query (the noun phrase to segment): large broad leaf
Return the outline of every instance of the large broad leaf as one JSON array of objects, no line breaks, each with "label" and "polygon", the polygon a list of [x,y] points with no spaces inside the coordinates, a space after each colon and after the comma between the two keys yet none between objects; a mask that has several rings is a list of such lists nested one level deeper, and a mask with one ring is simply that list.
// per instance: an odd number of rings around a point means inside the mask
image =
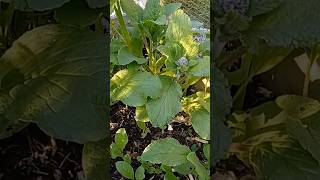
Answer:
[{"label": "large broad leaf", "polygon": [[142,64],[146,62],[147,60],[145,58],[141,57],[137,57],[132,54],[129,50],[128,46],[125,46],[120,49],[119,49],[117,57],[118,63],[120,65],[127,65],[132,62],[135,61],[139,64]]},{"label": "large broad leaf", "polygon": [[[269,102],[252,109],[249,114],[237,115],[238,125],[234,121],[230,121],[232,128],[236,131],[241,131],[247,135],[241,135],[241,133],[235,133],[234,141],[244,147],[246,147],[244,151],[239,148],[239,158],[253,165],[258,176],[258,179],[268,180],[285,179],[318,179],[320,176],[320,166],[316,159],[319,159],[319,138],[317,138],[319,130],[318,121],[319,114],[314,111],[313,105],[318,106],[310,99],[305,97],[291,96],[281,96],[277,98],[276,103]],[[301,123],[306,121],[305,125]],[[240,138],[236,135],[243,136]],[[304,103],[305,108],[302,108]],[[298,118],[305,118],[303,119],[296,119]]]},{"label": "large broad leaf", "polygon": [[[264,39],[269,45],[276,46],[290,46],[295,47],[308,46],[306,47],[312,46],[319,42],[320,38],[319,22],[320,16],[318,12],[318,8],[320,4],[319,0],[310,0],[307,2],[299,0],[283,0],[278,7],[268,13],[258,16],[254,17],[249,30],[248,31],[248,36],[252,41],[256,41],[258,39]],[[269,0],[268,3],[273,4],[275,0]]]},{"label": "large broad leaf", "polygon": [[84,146],[82,158],[82,163],[86,178],[86,180],[88,180],[107,179],[108,174],[109,172],[107,169],[109,163],[108,160],[108,156],[107,149],[108,149],[107,145],[107,141],[108,140],[104,139],[97,142],[90,142],[85,144]]},{"label": "large broad leaf", "polygon": [[190,19],[187,14],[186,14],[181,10],[177,10],[171,17],[171,21],[169,22],[168,27],[166,33],[166,37],[167,41],[176,41],[178,42],[189,35],[190,35],[191,31],[191,23]]},{"label": "large broad leaf", "polygon": [[320,109],[320,102],[316,100],[306,97],[294,95],[285,95],[277,98],[276,101],[277,105],[283,109],[289,114],[294,117],[301,119],[305,118],[319,111]]},{"label": "large broad leaf", "polygon": [[248,12],[250,16],[255,16],[263,14],[269,12],[274,9],[278,7],[280,4],[282,0],[251,0],[250,3],[249,12]]},{"label": "large broad leaf", "polygon": [[208,56],[204,56],[203,58],[199,59],[198,60],[197,64],[195,66],[191,67],[190,72],[193,76],[206,77],[210,76],[210,57]]},{"label": "large broad leaf", "polygon": [[303,147],[310,152],[317,161],[320,162],[320,140],[319,136],[320,134],[319,127],[319,123],[318,116],[316,116],[317,118],[314,122],[313,124],[310,124],[311,126],[304,127],[304,125],[300,120],[295,118],[296,117],[290,117],[289,120],[291,121],[287,121],[287,123],[288,133],[293,137],[298,140],[298,141],[302,146]]},{"label": "large broad leaf", "polygon": [[188,162],[189,161],[195,166],[195,170],[199,176],[199,179],[205,180],[209,180],[210,179],[209,176],[209,170],[206,169],[200,161],[196,155],[196,153],[194,152],[192,152],[187,155]]},{"label": "large broad leaf", "polygon": [[151,97],[155,98],[159,97],[161,93],[161,89],[162,85],[159,77],[152,74],[148,72],[130,72],[126,69],[118,72],[111,78],[111,86],[115,85],[117,87],[111,92],[112,99],[120,100],[127,105],[137,107],[135,106],[140,106],[144,105],[147,101],[147,97]]},{"label": "large broad leaf", "polygon": [[71,0],[71,2],[67,3],[61,7],[56,10],[56,15],[55,13],[56,19],[60,24],[72,25],[87,26],[95,23],[99,15],[99,14],[103,12],[103,9],[90,9],[85,1],[86,0]]},{"label": "large broad leaf", "polygon": [[304,179],[314,180],[320,178],[320,167],[318,162],[306,151],[296,142],[286,137],[287,136],[280,137],[279,134],[275,134],[275,137],[271,136],[268,137],[263,140],[256,140],[256,142],[262,142],[255,146],[250,153],[250,158],[253,165],[257,173],[258,179],[265,180],[281,180]]},{"label": "large broad leaf", "polygon": [[106,6],[107,5],[107,1],[105,0],[86,0],[88,4],[89,7],[92,8],[101,8]]},{"label": "large broad leaf", "polygon": [[215,165],[219,159],[223,158],[226,150],[231,142],[231,132],[224,124],[225,116],[230,113],[232,105],[232,98],[230,93],[229,86],[226,79],[221,71],[214,67],[213,72],[213,91],[212,89],[213,95],[213,117],[211,127],[212,127],[211,140],[213,140],[213,143],[211,143],[211,147],[212,151],[211,160],[212,164],[210,165]]},{"label": "large broad leaf", "polygon": [[4,92],[0,92],[0,139],[7,138],[26,127],[29,123],[27,123],[20,121],[17,119],[8,119],[4,114],[11,109],[9,109],[13,102],[14,97],[13,99],[9,94],[7,94]]},{"label": "large broad leaf", "polygon": [[143,10],[140,6],[136,4],[134,0],[120,0],[121,4],[121,9],[122,7],[123,12],[127,14],[129,20],[132,24],[136,24],[140,22],[142,20],[143,14]]},{"label": "large broad leaf", "polygon": [[160,15],[160,14],[162,10],[162,8],[160,4],[160,0],[148,0],[146,3],[146,4],[143,14],[143,18],[146,20],[153,20],[153,21],[157,20]]},{"label": "large broad leaf", "polygon": [[202,108],[200,109],[198,109],[191,112],[191,116],[192,126],[193,128],[197,133],[200,137],[206,140],[210,140],[210,115],[208,111]]},{"label": "large broad leaf", "polygon": [[5,83],[7,79],[15,79],[16,75],[10,73],[2,75],[0,75],[1,87],[10,94],[12,94],[13,102],[3,116],[12,121],[17,119],[25,121],[38,123],[39,127],[51,136],[62,139],[84,143],[88,141],[95,141],[106,137],[107,125],[105,121],[106,117],[107,100],[106,71],[107,46],[103,36],[85,29],[56,25],[47,25],[35,29],[26,33],[13,43],[13,46],[0,58],[0,66],[5,67],[10,71],[16,69],[25,80],[23,83],[16,81],[9,86]]},{"label": "large broad leaf", "polygon": [[69,2],[71,0],[40,0],[42,1],[36,0],[0,0],[1,1],[7,2],[11,2],[15,5],[15,9],[21,10],[24,11],[28,11],[32,10],[41,11],[52,9],[60,7],[65,3]]},{"label": "large broad leaf", "polygon": [[162,127],[171,121],[172,119],[181,109],[181,104],[180,100],[182,96],[182,90],[179,84],[172,79],[172,78],[165,76],[161,76],[160,79],[161,79],[162,87],[160,97],[156,99],[152,99],[147,102],[146,107],[147,112],[151,123],[154,127]]},{"label": "large broad leaf", "polygon": [[189,148],[185,145],[181,145],[176,139],[170,138],[164,138],[166,139],[162,139],[154,141],[146,147],[142,154],[139,158],[143,161],[148,161],[152,163],[156,163],[158,164],[160,163],[167,166],[176,166],[187,163],[188,162],[187,157],[187,155],[191,152]]}]

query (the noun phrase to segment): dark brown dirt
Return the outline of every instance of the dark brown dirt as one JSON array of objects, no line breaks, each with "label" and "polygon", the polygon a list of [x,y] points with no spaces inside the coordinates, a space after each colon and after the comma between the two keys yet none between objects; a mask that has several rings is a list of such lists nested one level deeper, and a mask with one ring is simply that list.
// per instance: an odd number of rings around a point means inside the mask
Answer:
[{"label": "dark brown dirt", "polygon": [[[191,126],[179,123],[172,123],[173,131],[164,130],[163,134],[161,128],[155,128],[151,127],[151,124],[147,124],[150,131],[143,139],[141,135],[142,131],[137,125],[134,117],[135,115],[135,109],[131,107],[127,107],[121,103],[117,103],[111,108],[110,125],[110,132],[112,140],[114,140],[114,136],[116,132],[119,128],[125,128],[128,135],[129,140],[124,152],[130,155],[132,159],[132,165],[134,169],[138,168],[141,164],[136,160],[136,157],[142,154],[143,150],[151,143],[151,140],[156,140],[162,138],[171,137],[177,139],[181,144],[194,148],[201,148],[201,143],[194,139],[194,138],[198,136],[193,130]],[[115,162],[122,159],[118,158],[116,159],[112,159],[111,164],[111,173],[112,179],[118,180],[122,178],[115,168]],[[146,174],[146,179],[152,179],[156,180],[163,179],[164,174]],[[202,151],[197,151],[197,154],[200,160],[205,160],[203,156]],[[188,178],[180,176],[176,174],[182,180]]]},{"label": "dark brown dirt", "polygon": [[36,125],[32,124],[20,132],[9,138],[0,140],[0,180],[76,180],[80,180],[83,173],[81,165],[82,148],[83,146],[79,144],[57,140],[53,140],[39,129]]}]

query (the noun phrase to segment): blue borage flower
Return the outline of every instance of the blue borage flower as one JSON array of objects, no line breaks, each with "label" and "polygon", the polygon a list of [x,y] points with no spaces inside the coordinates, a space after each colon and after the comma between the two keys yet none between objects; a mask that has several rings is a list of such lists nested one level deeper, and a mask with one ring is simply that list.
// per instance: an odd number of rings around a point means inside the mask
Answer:
[{"label": "blue borage flower", "polygon": [[176,61],[176,64],[181,67],[182,66],[187,66],[188,65],[188,61],[186,57],[182,57]]},{"label": "blue borage flower", "polygon": [[194,40],[199,43],[204,43],[206,39],[206,38],[205,34],[199,34],[201,35],[197,35],[193,37]]}]

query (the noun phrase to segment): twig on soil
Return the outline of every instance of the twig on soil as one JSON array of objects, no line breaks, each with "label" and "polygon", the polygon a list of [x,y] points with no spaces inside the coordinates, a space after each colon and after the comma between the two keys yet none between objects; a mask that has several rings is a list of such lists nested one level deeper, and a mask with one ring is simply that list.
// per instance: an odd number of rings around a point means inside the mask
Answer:
[{"label": "twig on soil", "polygon": [[59,169],[60,169],[68,158],[71,154],[70,151],[64,158],[61,163],[60,162]]},{"label": "twig on soil", "polygon": [[56,154],[57,150],[57,145],[55,139],[51,137],[51,141],[52,149],[51,156],[54,156]]},{"label": "twig on soil", "polygon": [[44,175],[48,176],[49,174],[49,173],[38,170],[32,172],[39,175]]},{"label": "twig on soil", "polygon": [[197,141],[204,144],[208,144],[209,142],[205,140],[201,139],[197,137],[187,137],[187,139],[193,141]]}]

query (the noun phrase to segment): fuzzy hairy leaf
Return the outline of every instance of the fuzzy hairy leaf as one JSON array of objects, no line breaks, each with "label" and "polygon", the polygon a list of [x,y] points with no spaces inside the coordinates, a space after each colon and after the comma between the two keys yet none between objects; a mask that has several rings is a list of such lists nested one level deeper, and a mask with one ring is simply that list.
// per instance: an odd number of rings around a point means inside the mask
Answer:
[{"label": "fuzzy hairy leaf", "polygon": [[132,167],[128,162],[122,161],[117,161],[116,164],[116,168],[119,173],[123,176],[129,179],[134,179],[134,171]]},{"label": "fuzzy hairy leaf", "polygon": [[190,35],[192,26],[191,25],[191,21],[187,14],[186,14],[181,10],[177,10],[171,17],[171,21],[169,22],[168,27],[166,33],[166,37],[167,41],[176,41],[178,42],[183,38],[189,35]]},{"label": "fuzzy hairy leaf", "polygon": [[114,84],[116,87],[111,93],[112,98],[116,100],[120,100],[127,105],[137,107],[135,106],[140,106],[144,105],[147,101],[147,97],[151,97],[156,98],[160,96],[161,92],[161,87],[162,87],[160,79],[158,76],[155,76],[148,72],[130,72],[126,69],[119,71],[111,78],[111,84]]},{"label": "fuzzy hairy leaf", "polygon": [[198,109],[191,112],[191,116],[192,126],[193,128],[197,133],[200,137],[206,140],[210,140],[210,115],[208,111],[202,108],[200,109]]},{"label": "fuzzy hairy leaf", "polygon": [[190,73],[194,76],[205,77],[209,77],[210,75],[210,58],[209,56],[205,56],[202,58],[197,60],[197,64],[194,66],[190,68]]},{"label": "fuzzy hairy leaf", "polygon": [[185,145],[181,145],[176,139],[170,138],[164,138],[166,139],[162,139],[156,140],[152,142],[146,147],[141,156],[141,160],[143,161],[147,161],[153,163],[160,164],[160,163],[167,166],[177,166],[188,162],[187,157],[187,155],[191,152],[189,148]]},{"label": "fuzzy hairy leaf", "polygon": [[169,123],[178,112],[180,112],[181,108],[182,108],[180,100],[182,96],[182,90],[179,84],[172,79],[172,78],[166,76],[162,76],[160,77],[162,86],[160,97],[156,99],[152,99],[150,100],[146,103],[146,107],[147,113],[151,123],[154,127],[162,127],[168,123]]}]

